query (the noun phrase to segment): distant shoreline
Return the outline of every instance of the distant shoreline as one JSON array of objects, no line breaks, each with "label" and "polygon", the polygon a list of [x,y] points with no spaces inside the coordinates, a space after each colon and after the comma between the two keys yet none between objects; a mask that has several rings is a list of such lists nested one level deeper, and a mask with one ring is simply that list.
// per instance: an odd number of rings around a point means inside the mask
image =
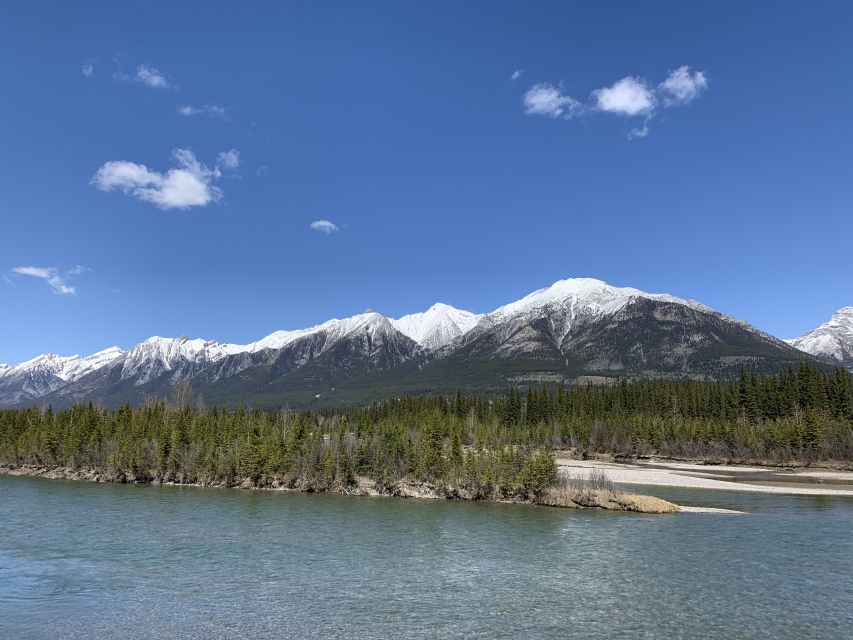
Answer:
[{"label": "distant shoreline", "polygon": [[139,480],[120,474],[113,475],[92,469],[76,469],[35,465],[22,465],[0,464],[0,475],[19,476],[101,483],[171,486],[191,486],[203,488],[226,488],[252,490],[285,491],[299,493],[322,493],[370,497],[387,497],[444,500],[474,501],[578,509],[593,509],[651,514],[677,513],[681,508],[677,505],[659,498],[618,491],[606,491],[596,490],[580,493],[558,487],[553,488],[536,499],[509,498],[505,499],[478,499],[471,497],[464,491],[454,487],[441,487],[425,482],[404,480],[396,482],[390,489],[380,490],[370,478],[359,477],[356,484],[349,487],[336,487],[330,490],[318,491],[311,488],[290,487],[274,481],[268,485],[259,485],[246,478],[234,482],[188,483]]},{"label": "distant shoreline", "polygon": [[803,467],[794,468],[759,465],[713,464],[662,459],[634,460],[621,460],[599,459],[579,460],[558,454],[556,461],[561,473],[570,477],[582,478],[594,471],[603,471],[616,485],[637,485],[693,489],[714,490],[809,496],[830,496],[853,497],[853,471],[844,471],[825,468]]}]

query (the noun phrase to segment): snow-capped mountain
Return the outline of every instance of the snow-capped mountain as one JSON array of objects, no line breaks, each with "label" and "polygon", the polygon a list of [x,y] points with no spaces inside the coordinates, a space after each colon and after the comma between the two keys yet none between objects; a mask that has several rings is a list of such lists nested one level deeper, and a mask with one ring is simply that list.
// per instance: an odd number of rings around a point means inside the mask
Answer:
[{"label": "snow-capped mountain", "polygon": [[613,315],[635,299],[646,299],[677,304],[711,313],[711,309],[694,301],[682,299],[668,294],[647,293],[633,288],[612,286],[601,280],[590,278],[572,278],[558,281],[549,287],[539,289],[516,301],[503,306],[483,316],[475,331],[468,338],[473,339],[478,333],[503,325],[509,333],[538,319],[547,319],[552,336],[559,345],[574,330],[590,321]]},{"label": "snow-capped mountain", "polygon": [[177,380],[189,378],[205,399],[227,405],[249,397],[267,403],[311,404],[320,399],[370,400],[411,391],[430,393],[469,389],[501,389],[511,385],[599,378],[662,375],[724,377],[744,366],[771,370],[796,363],[805,354],[739,320],[724,316],[697,302],[665,294],[653,294],[588,278],[562,280],[482,315],[438,303],[423,312],[392,319],[370,310],[348,318],[331,320],[309,328],[274,332],[249,344],[220,343],[214,340],[152,337],[125,351],[114,347],[87,357],[47,354],[17,365],[0,365],[0,405],[95,399],[108,404],[166,395]]},{"label": "snow-capped mountain", "polygon": [[[441,346],[471,325],[470,314],[445,305],[436,305],[425,313],[406,316],[398,321],[370,311],[347,318],[330,320],[310,328],[288,331],[277,331],[249,344],[221,343],[211,340],[153,336],[124,352],[115,347],[85,358],[78,356],[65,357],[49,354],[12,366],[0,364],[0,404],[13,404],[38,399],[60,390],[80,399],[106,386],[126,383],[138,388],[161,378],[171,384],[182,378],[192,378],[203,373],[212,381],[230,377],[252,367],[276,365],[277,370],[290,370],[304,366],[336,347],[344,351],[356,352],[368,358],[367,369],[377,363],[389,366],[407,360],[419,351]],[[395,327],[398,322],[406,329],[406,334]],[[348,359],[357,359],[355,353],[349,353]]]},{"label": "snow-capped mountain", "polygon": [[313,335],[323,333],[326,337],[323,348],[327,348],[343,337],[361,331],[374,331],[388,320],[382,315],[372,311],[367,312],[343,319],[332,319],[318,325],[309,328],[289,331],[277,331],[255,342],[244,345],[232,345],[239,352],[255,352],[267,349],[280,349],[300,339]]},{"label": "snow-capped mountain", "polygon": [[467,311],[460,310],[442,303],[436,303],[425,312],[406,315],[396,320],[391,320],[392,325],[399,331],[413,340],[426,349],[433,350],[446,346],[472,329],[483,316]]},{"label": "snow-capped mountain", "polygon": [[424,313],[409,315],[397,320],[387,318],[378,313],[370,311],[343,319],[333,319],[306,329],[274,332],[257,341],[246,344],[220,343],[214,340],[152,337],[129,350],[123,359],[121,379],[135,378],[137,384],[143,384],[166,372],[178,371],[189,366],[201,367],[214,364],[232,356],[243,354],[253,354],[265,351],[278,351],[307,338],[321,336],[310,351],[314,359],[347,337],[362,336],[375,343],[380,335],[394,329],[399,331],[427,349],[443,346],[469,329],[479,316],[445,305],[437,304]]},{"label": "snow-capped mountain", "polygon": [[590,278],[572,278],[559,281],[548,287],[537,290],[516,301],[498,308],[488,315],[495,320],[504,320],[521,315],[541,313],[551,313],[556,307],[563,312],[557,315],[565,317],[569,323],[579,314],[605,315],[616,311],[634,298],[645,298],[659,301],[676,303],[709,312],[711,309],[697,302],[680,298],[667,294],[648,293],[634,288],[612,286],[601,280]]},{"label": "snow-capped mountain", "polygon": [[770,369],[796,362],[797,354],[780,341],[739,320],[720,314],[700,303],[666,294],[649,293],[633,288],[612,286],[600,280],[588,278],[575,278],[559,281],[485,315],[459,342],[455,355],[464,354],[469,364],[479,360],[484,371],[496,360],[512,362],[516,373],[508,380],[518,383],[565,381],[584,376],[594,377],[675,375],[707,377],[723,377],[744,366],[752,367],[761,362]]},{"label": "snow-capped mountain", "polygon": [[63,356],[51,353],[38,356],[32,359],[13,366],[7,367],[4,372],[5,376],[17,375],[25,373],[36,373],[47,376],[54,376],[66,382],[75,380],[120,358],[124,353],[119,347],[112,347],[83,358],[79,355]]},{"label": "snow-capped mountain", "polygon": [[793,346],[816,357],[832,362],[853,370],[853,306],[846,306],[835,312],[829,321],[797,338],[785,341]]},{"label": "snow-capped mountain", "polygon": [[95,371],[102,369],[119,360],[125,355],[119,347],[111,347],[86,357],[78,355],[62,356],[53,353],[41,355],[16,365],[0,365],[0,403],[11,404],[24,400],[43,396],[67,385]]},{"label": "snow-capped mountain", "polygon": [[154,336],[137,345],[128,351],[122,360],[120,378],[125,379],[135,377],[137,384],[143,384],[165,373],[191,366],[198,368],[215,363],[225,357],[240,352],[239,345],[219,344],[214,340],[188,339],[184,336],[176,338],[166,338]]}]

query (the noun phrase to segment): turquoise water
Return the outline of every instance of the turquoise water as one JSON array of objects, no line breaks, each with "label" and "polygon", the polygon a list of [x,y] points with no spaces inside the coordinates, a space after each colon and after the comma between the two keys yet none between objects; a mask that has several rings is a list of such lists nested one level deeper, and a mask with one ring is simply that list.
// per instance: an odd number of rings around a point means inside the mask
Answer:
[{"label": "turquoise water", "polygon": [[189,488],[107,485],[0,476],[0,638],[453,638],[843,638],[853,632],[853,500],[655,489],[653,493],[683,502],[749,510],[746,516],[692,515],[651,516],[501,505]]}]

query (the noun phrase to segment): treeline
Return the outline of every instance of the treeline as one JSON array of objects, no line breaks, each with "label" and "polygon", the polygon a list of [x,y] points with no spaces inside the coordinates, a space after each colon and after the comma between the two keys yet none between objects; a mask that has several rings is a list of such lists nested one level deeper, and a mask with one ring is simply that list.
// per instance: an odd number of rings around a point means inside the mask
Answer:
[{"label": "treeline", "polygon": [[494,441],[463,446],[464,437],[435,411],[407,416],[405,420],[387,417],[358,430],[348,415],[256,411],[241,409],[235,411],[171,406],[161,401],[133,409],[126,404],[114,412],[83,403],[55,413],[52,409],[0,410],[0,464],[33,465],[70,470],[97,470],[113,481],[287,487],[305,491],[346,491],[349,487],[361,489],[359,478],[369,480],[372,489],[382,493],[396,493],[401,482],[430,484],[437,494],[468,499],[536,499],[559,480],[553,451],[531,446],[503,446]]},{"label": "treeline", "polygon": [[532,388],[493,398],[459,394],[448,397],[403,397],[361,408],[317,413],[239,409],[235,411],[153,402],[134,408],[125,405],[114,412],[85,403],[60,411],[35,407],[23,410],[0,410],[0,463],[97,470],[132,480],[215,484],[245,481],[261,486],[280,485],[323,491],[355,485],[358,477],[371,478],[380,489],[405,479],[463,490],[470,496],[486,498],[535,495],[557,481],[553,448],[574,448],[578,453],[649,454],[743,460],[792,461],[853,461],[853,375],[840,369],[829,375],[803,364],[799,369],[766,376],[743,372],[738,380],[723,382],[657,380],[601,386]]},{"label": "treeline", "polygon": [[717,382],[663,379],[615,384],[516,390],[503,397],[493,398],[458,394],[454,397],[404,397],[346,413],[347,419],[361,428],[386,420],[405,420],[412,416],[435,414],[470,443],[495,442],[504,445],[570,447],[588,451],[630,455],[655,453],[665,455],[764,459],[770,461],[793,460],[853,460],[853,374],[840,368],[829,374],[802,363],[796,371],[788,369],[774,375],[754,374],[743,369],[736,380]]}]

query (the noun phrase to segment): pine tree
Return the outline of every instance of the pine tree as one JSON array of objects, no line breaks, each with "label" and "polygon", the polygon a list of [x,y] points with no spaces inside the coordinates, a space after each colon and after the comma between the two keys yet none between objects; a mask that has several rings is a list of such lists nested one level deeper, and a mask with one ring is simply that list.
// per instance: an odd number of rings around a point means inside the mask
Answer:
[{"label": "pine tree", "polygon": [[818,451],[823,448],[824,440],[824,435],[823,422],[816,408],[811,408],[806,411],[805,415],[803,435],[803,443],[806,448],[812,451]]},{"label": "pine tree", "polygon": [[462,462],[462,452],[460,439],[458,433],[454,431],[452,438],[450,454],[450,463],[455,467],[459,467]]},{"label": "pine tree", "polygon": [[250,479],[253,482],[257,482],[262,473],[263,461],[260,450],[252,433],[247,437],[245,442],[240,448],[237,460],[237,471],[240,476]]}]

